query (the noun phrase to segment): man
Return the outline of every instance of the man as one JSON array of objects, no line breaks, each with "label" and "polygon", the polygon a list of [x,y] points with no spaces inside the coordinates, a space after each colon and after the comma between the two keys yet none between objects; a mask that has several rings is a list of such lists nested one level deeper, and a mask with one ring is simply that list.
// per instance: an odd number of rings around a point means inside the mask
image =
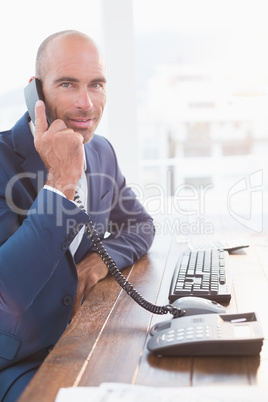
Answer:
[{"label": "man", "polygon": [[[106,249],[120,269],[131,264],[148,250],[153,240],[154,233],[152,219],[137,200],[133,192],[126,186],[111,146],[107,139],[93,134],[102,116],[106,100],[106,83],[104,59],[95,44],[87,35],[74,31],[62,31],[47,38],[40,47],[37,55],[35,76],[41,81],[45,102],[38,101],[35,110],[35,127],[26,113],[11,130],[0,134],[0,343],[0,399],[6,401],[16,400],[75,314],[93,286],[107,275],[108,269],[96,251],[83,226],[89,220],[88,216],[74,201],[76,188],[81,188],[84,204]],[[47,117],[51,124],[48,128]]]}]

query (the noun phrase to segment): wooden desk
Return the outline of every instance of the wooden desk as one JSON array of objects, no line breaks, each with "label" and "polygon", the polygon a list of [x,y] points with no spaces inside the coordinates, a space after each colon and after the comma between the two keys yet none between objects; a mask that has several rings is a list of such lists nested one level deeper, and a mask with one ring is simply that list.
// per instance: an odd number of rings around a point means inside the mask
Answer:
[{"label": "wooden desk", "polygon": [[[20,402],[54,401],[60,387],[81,386],[97,386],[103,382],[120,382],[158,386],[171,386],[246,385],[260,385],[267,388],[268,368],[268,242],[268,236],[264,234],[249,234],[251,247],[238,251],[230,256],[233,273],[233,285],[232,298],[227,312],[238,312],[255,311],[262,325],[265,337],[261,355],[256,357],[172,357],[160,358],[149,354],[146,347],[149,329],[155,323],[172,317],[170,316],[154,316],[140,307],[123,291],[119,287],[113,278],[109,277],[96,285],[76,316],[53,350],[49,355],[21,397]],[[123,271],[135,288],[147,299],[158,304],[167,304],[167,292],[179,249],[182,245],[171,235],[157,235],[151,250],[133,266]]]}]

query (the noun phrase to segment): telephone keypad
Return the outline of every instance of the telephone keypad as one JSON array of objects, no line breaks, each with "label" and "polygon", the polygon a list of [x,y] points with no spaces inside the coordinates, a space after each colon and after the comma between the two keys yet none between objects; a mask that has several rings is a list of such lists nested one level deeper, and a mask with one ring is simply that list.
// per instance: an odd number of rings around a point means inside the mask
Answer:
[{"label": "telephone keypad", "polygon": [[[212,331],[210,326],[206,325],[207,326],[199,326],[193,327],[181,328],[174,330],[170,330],[160,336],[159,340],[163,343],[169,343],[187,340],[202,339],[207,339],[211,338],[212,334]],[[220,327],[218,327],[216,333],[217,337],[221,339],[221,334]]]}]

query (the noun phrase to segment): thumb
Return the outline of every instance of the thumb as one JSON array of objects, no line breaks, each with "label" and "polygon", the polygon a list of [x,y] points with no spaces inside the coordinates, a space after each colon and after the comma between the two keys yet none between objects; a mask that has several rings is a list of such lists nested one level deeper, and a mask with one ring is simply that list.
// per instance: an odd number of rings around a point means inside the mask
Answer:
[{"label": "thumb", "polygon": [[39,100],[36,102],[35,109],[35,135],[38,137],[48,130],[48,126],[45,105],[43,101]]}]

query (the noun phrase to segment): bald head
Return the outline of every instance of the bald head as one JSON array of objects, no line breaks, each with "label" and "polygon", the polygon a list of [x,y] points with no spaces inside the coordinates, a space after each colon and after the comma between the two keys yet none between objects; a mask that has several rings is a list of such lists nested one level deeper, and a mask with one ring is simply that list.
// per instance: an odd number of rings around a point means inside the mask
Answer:
[{"label": "bald head", "polygon": [[70,41],[78,39],[79,40],[86,41],[93,46],[91,48],[100,53],[95,42],[87,35],[78,31],[74,30],[64,30],[66,31],[61,31],[53,34],[46,38],[41,44],[38,50],[36,58],[35,75],[38,78],[42,81],[46,73],[49,68],[49,63],[51,52],[51,46],[54,44],[60,48],[65,41]]}]

